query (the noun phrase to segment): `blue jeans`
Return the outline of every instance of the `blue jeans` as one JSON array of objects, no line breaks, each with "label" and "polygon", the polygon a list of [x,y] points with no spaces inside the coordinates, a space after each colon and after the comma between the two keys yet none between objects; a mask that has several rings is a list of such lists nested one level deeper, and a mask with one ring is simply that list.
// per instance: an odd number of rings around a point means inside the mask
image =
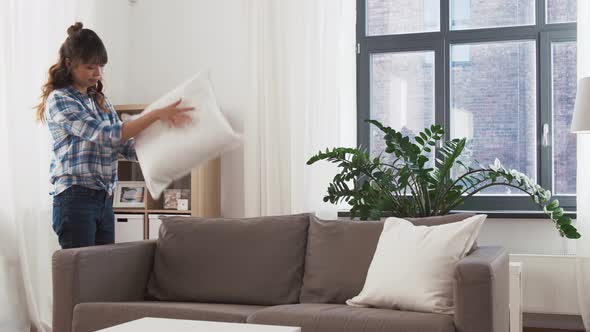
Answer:
[{"label": "blue jeans", "polygon": [[83,247],[97,245],[110,244],[114,243],[115,230],[114,229],[114,214],[112,204],[113,203],[112,196],[103,190],[95,190],[80,186],[74,185],[61,193],[53,197],[53,229],[58,236],[60,245],[62,249]]}]

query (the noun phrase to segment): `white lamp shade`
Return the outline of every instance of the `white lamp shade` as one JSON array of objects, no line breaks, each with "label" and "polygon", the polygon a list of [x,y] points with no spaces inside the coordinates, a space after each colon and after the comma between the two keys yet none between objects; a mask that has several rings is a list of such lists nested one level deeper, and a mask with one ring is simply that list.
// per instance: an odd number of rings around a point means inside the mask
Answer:
[{"label": "white lamp shade", "polygon": [[590,133],[590,77],[586,77],[581,79],[578,83],[575,105],[571,128],[571,131],[575,133]]}]

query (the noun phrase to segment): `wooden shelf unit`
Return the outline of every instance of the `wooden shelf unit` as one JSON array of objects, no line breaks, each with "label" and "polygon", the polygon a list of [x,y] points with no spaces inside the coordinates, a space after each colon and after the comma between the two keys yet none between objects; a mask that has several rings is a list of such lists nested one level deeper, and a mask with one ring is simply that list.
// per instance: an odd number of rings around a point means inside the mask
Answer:
[{"label": "wooden shelf unit", "polygon": [[[148,191],[145,208],[114,208],[115,214],[142,214],[144,218],[144,239],[147,239],[149,235],[149,218],[150,214],[186,215],[208,217],[217,217],[221,215],[220,198],[220,159],[218,158],[206,163],[197,168],[193,169],[190,174],[172,183],[168,189],[190,189],[191,192],[189,204],[189,210],[172,210],[163,208],[163,193],[159,199],[152,198]],[[139,163],[131,161],[119,160],[119,181],[144,181]],[[140,114],[147,106],[143,104],[128,104],[126,105],[116,105],[115,108],[120,117],[124,113],[132,115]]]}]

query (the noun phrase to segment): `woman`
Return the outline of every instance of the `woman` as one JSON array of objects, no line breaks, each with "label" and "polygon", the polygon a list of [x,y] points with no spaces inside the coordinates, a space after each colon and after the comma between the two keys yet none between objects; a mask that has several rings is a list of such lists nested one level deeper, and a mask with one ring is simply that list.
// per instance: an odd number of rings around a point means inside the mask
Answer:
[{"label": "woman", "polygon": [[190,107],[180,107],[180,100],[166,107],[156,110],[136,119],[122,123],[116,113],[113,106],[103,93],[102,74],[108,59],[105,47],[98,35],[90,29],[83,29],[82,23],[78,22],[67,29],[68,36],[60,48],[58,62],[50,67],[48,82],[42,88],[41,102],[37,107],[37,120],[47,123],[52,139],[52,152],[50,168],[50,181],[53,186],[53,228],[57,235],[62,249],[114,243],[114,214],[112,206],[112,196],[117,180],[117,162],[119,154],[128,159],[136,159],[133,138],[156,121],[163,121],[174,127],[181,127],[192,119],[185,113],[194,109]]}]

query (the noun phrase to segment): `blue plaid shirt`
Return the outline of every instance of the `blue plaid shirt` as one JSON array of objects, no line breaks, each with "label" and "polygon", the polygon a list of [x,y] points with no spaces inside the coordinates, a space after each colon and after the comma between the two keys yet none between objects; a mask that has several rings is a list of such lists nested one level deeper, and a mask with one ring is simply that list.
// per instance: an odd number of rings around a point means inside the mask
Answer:
[{"label": "blue plaid shirt", "polygon": [[52,137],[52,151],[50,169],[50,181],[53,185],[52,195],[57,195],[73,185],[78,185],[93,189],[105,190],[111,195],[117,180],[117,161],[120,155],[127,160],[137,160],[133,139],[123,142],[121,136],[122,124],[112,104],[105,98],[105,106],[110,112],[102,112],[93,98],[71,87],[53,90],[48,97],[45,109],[45,118]]}]

